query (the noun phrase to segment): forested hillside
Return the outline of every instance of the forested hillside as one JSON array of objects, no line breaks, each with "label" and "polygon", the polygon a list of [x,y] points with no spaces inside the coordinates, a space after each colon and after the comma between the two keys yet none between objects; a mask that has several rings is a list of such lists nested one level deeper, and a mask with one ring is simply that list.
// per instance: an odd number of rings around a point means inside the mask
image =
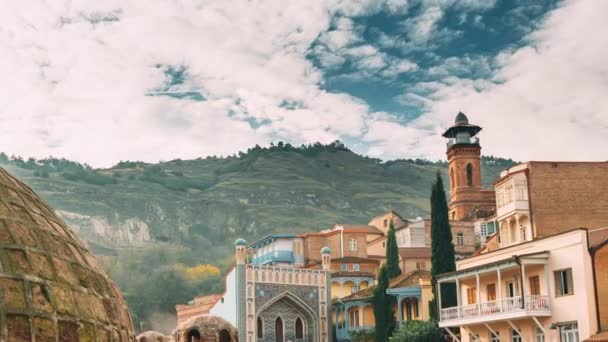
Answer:
[{"label": "forested hillside", "polygon": [[[174,304],[187,302],[192,296],[222,290],[222,274],[231,265],[234,239],[241,237],[251,241],[273,232],[302,232],[327,228],[335,223],[366,223],[374,216],[393,209],[408,218],[428,215],[431,183],[438,169],[446,181],[446,163],[421,160],[397,160],[385,162],[355,154],[338,141],[328,145],[319,144],[297,147],[281,143],[266,148],[256,147],[236,156],[199,158],[195,160],[175,160],[153,164],[134,161],[121,162],[109,169],[96,169],[69,160],[52,158],[38,160],[0,154],[0,165],[29,185],[54,207],[68,223],[86,239],[95,253],[102,257],[111,274],[126,295],[138,327],[141,320],[144,329],[171,330]],[[497,178],[499,172],[513,164],[511,160],[489,157],[483,157],[483,183],[488,185]]]}]

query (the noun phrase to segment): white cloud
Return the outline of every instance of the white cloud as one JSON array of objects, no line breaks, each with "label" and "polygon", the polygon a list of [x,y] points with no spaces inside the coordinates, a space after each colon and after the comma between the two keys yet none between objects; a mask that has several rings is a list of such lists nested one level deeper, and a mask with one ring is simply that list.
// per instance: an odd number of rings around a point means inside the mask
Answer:
[{"label": "white cloud", "polygon": [[427,131],[429,144],[417,145],[422,154],[440,158],[443,154],[441,139],[437,134],[452,122],[455,113],[461,110],[468,114],[470,120],[483,126],[482,141],[483,153],[511,157],[522,160],[605,160],[608,141],[608,105],[606,98],[608,88],[608,36],[598,34],[598,28],[605,27],[604,13],[608,10],[608,5],[591,0],[567,2],[548,16],[539,29],[527,38],[533,45],[506,52],[495,59],[500,68],[495,76],[495,82],[450,78],[444,79],[441,87],[435,84],[431,96],[434,101],[427,104],[427,113],[410,125]]},{"label": "white cloud", "polygon": [[[6,152],[41,157],[53,154],[105,166],[126,159],[151,160],[194,157],[209,154],[229,154],[257,143],[265,143],[277,136],[284,136],[295,142],[327,141],[352,134],[357,135],[363,129],[367,106],[352,96],[322,91],[323,75],[304,57],[312,42],[329,28],[334,1],[297,2],[271,1],[228,2],[224,1],[197,2],[132,1],[39,0],[34,2],[13,2],[5,5],[0,13],[0,54],[3,58],[0,69],[4,81],[0,84],[0,149]],[[186,66],[188,87],[201,88],[208,101],[199,102],[144,95],[165,83],[162,69],[155,65]],[[304,109],[288,110],[280,106],[284,98],[303,103]],[[347,44],[350,38],[336,33],[329,41],[336,45]],[[247,122],[251,120],[270,120],[270,124],[254,129]],[[347,30],[351,25],[346,18],[337,22],[338,29]],[[341,63],[337,55],[331,63]]]}]

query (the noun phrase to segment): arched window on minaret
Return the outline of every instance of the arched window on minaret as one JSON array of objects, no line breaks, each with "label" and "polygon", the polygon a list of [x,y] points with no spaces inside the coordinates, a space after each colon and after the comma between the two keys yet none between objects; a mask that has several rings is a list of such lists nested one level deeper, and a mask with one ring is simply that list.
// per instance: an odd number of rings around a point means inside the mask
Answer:
[{"label": "arched window on minaret", "polygon": [[455,186],[454,171],[453,166],[450,170],[450,187],[452,190]]},{"label": "arched window on minaret", "polygon": [[471,164],[469,162],[466,167],[467,182],[467,186],[471,187],[472,185],[473,187],[473,168]]}]

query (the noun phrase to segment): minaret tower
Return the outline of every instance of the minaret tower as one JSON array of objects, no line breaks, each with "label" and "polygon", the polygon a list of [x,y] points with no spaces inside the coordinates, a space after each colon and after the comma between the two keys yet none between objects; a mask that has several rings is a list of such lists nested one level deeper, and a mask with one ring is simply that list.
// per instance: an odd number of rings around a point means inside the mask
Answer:
[{"label": "minaret tower", "polygon": [[481,176],[481,147],[477,134],[483,129],[476,125],[470,124],[468,119],[464,113],[460,112],[456,116],[454,124],[443,133],[444,137],[448,139],[447,146],[447,153],[450,190],[449,213],[450,220],[456,221],[473,219],[477,212],[482,211],[486,213],[495,210],[494,190],[483,190]]}]

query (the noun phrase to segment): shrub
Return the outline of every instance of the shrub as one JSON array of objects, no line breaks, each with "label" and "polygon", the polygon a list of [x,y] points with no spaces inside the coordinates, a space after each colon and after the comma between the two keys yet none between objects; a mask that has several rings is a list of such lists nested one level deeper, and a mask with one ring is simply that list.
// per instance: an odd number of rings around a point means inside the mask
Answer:
[{"label": "shrub", "polygon": [[444,341],[442,329],[438,327],[436,323],[428,321],[407,321],[395,332],[391,340],[393,342],[439,342]]}]

